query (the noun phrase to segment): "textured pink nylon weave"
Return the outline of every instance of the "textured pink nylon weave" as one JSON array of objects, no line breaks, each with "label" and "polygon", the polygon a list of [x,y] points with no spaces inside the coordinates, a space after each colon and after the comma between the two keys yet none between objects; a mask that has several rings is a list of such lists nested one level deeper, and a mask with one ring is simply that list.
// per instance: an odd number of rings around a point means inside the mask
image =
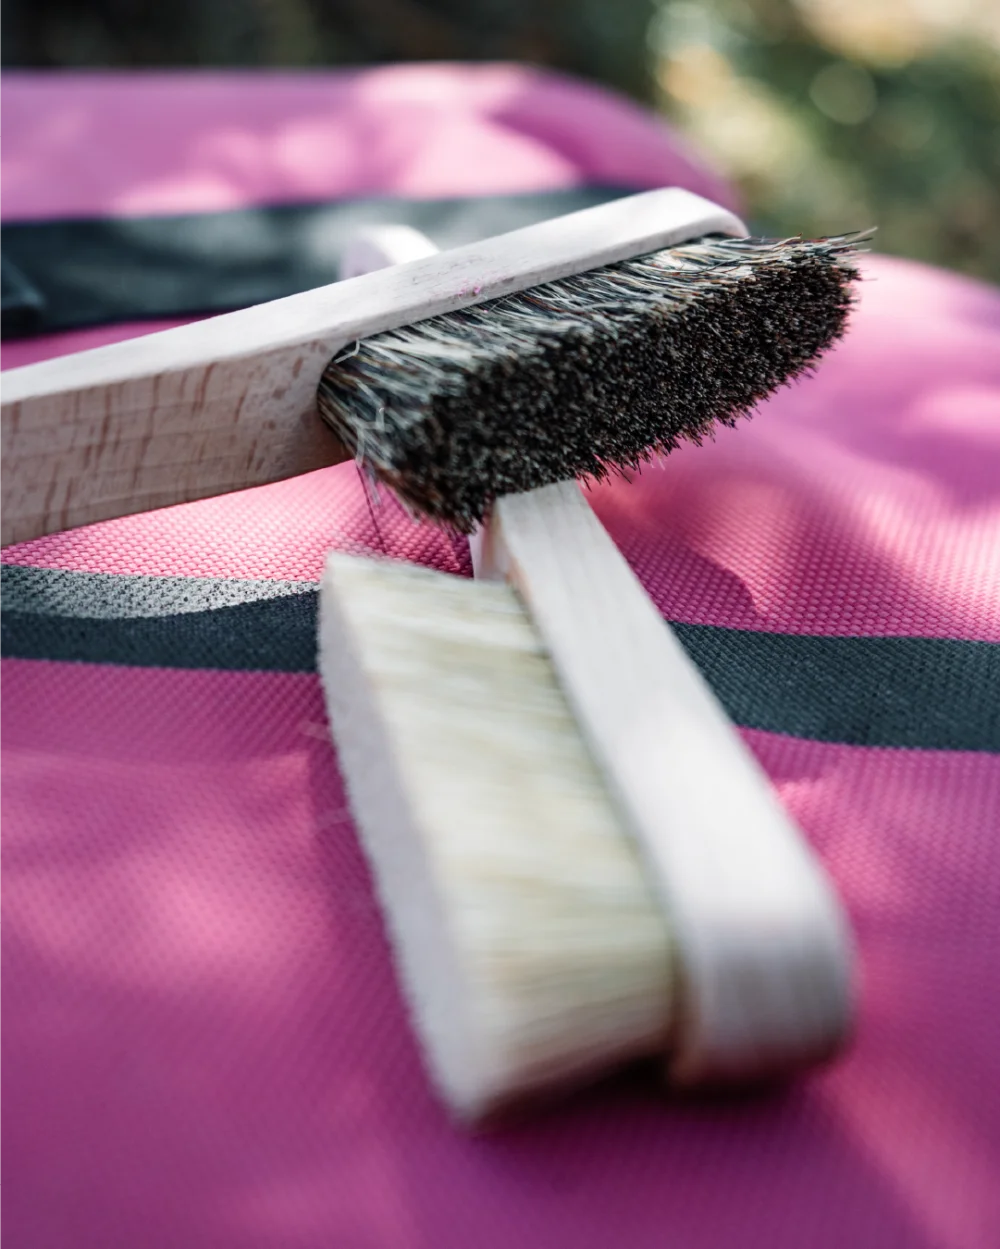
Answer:
[{"label": "textured pink nylon weave", "polygon": [[[983,753],[853,748],[749,731],[746,736],[840,887],[857,928],[864,970],[857,1043],[839,1064],[782,1092],[737,1102],[670,1104],[644,1075],[622,1076],[484,1140],[453,1130],[427,1088],[330,748],[319,685],[312,675],[143,669],[7,659],[4,663],[4,1171],[8,1244],[18,1246],[358,1249],[658,1248],[985,1249],[1000,1239],[1000,1018],[995,957],[1000,945],[1000,759]],[[1000,639],[1000,295],[975,284],[906,263],[876,260],[850,336],[811,379],[766,404],[748,426],[593,495],[598,511],[669,618],[796,632]],[[565,82],[515,70],[443,68],[292,78],[6,80],[4,178],[8,215],[185,209],[349,193],[452,194],[600,181],[710,185],[666,135],[625,104]],[[377,550],[463,572],[466,558],[448,538],[410,523],[390,501],[372,509],[351,464],[264,489],[95,527],[6,550],[5,561],[88,571],[315,580],[330,546]],[[318,172],[315,135],[366,135]],[[12,345],[16,355],[68,349],[66,341]],[[93,119],[111,131],[91,148]]]}]

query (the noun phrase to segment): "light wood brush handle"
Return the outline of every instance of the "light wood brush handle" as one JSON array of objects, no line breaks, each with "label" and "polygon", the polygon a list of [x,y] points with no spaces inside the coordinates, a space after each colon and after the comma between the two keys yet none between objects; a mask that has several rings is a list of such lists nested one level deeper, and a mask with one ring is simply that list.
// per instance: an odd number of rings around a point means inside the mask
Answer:
[{"label": "light wood brush handle", "polygon": [[764,774],[573,481],[499,499],[484,538],[484,566],[506,576],[519,591],[548,649],[560,683],[660,896],[677,954],[678,991],[669,1064],[671,1079],[684,1084],[757,1078],[824,1057],[838,1047],[850,1025],[853,951],[849,930],[836,895],[801,834],[782,809]]},{"label": "light wood brush handle", "polygon": [[648,192],[270,303],[171,330],[5,372],[2,377],[2,545],[63,529],[275,481],[344,459],[344,450],[316,415],[316,390],[323,370],[334,355],[353,340],[709,233],[743,236],[746,228],[732,214],[684,190],[668,189]]}]

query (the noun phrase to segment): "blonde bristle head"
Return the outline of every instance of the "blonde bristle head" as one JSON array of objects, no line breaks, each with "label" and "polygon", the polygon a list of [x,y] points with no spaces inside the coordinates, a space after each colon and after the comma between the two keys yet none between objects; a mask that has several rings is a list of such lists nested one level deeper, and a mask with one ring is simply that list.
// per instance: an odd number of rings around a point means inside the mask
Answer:
[{"label": "blonde bristle head", "polygon": [[320,599],[320,669],[333,733],[353,812],[376,880],[405,991],[436,1084],[457,1117],[472,1121],[544,1087],[566,1084],[635,1056],[662,1050],[671,1021],[671,952],[665,920],[565,701],[533,625],[509,586],[467,580],[411,566],[334,554],[328,561]]}]

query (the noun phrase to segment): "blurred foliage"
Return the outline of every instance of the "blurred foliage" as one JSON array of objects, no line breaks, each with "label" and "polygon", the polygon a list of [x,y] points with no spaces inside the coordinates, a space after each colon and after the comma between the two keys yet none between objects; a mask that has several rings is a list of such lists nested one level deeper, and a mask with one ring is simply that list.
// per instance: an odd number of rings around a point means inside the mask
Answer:
[{"label": "blurred foliage", "polygon": [[1000,0],[602,0],[174,0],[168,5],[130,0],[3,0],[3,64],[10,66],[323,66],[406,60],[509,59],[550,66],[602,82],[660,107],[741,187],[755,227],[774,233],[828,233],[876,223],[879,249],[909,255],[1000,280]]},{"label": "blurred foliage", "polygon": [[666,0],[659,5],[649,39],[663,108],[741,185],[755,225],[772,233],[828,233],[876,223],[878,250],[912,256],[1000,280],[1000,6],[993,0],[712,0],[700,4]]},{"label": "blurred foliage", "polygon": [[316,66],[416,60],[518,60],[549,66],[604,82],[640,98],[650,97],[651,83],[645,41],[653,0],[172,0],[168,5],[142,0],[4,0],[3,63],[39,66]]}]

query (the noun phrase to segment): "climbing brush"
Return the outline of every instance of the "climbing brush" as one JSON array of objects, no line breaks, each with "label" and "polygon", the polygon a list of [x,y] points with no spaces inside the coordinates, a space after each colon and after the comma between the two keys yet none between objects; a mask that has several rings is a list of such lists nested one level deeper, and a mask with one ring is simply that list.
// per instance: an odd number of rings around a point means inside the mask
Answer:
[{"label": "climbing brush", "polygon": [[455,1114],[467,1121],[636,1057],[660,1052],[673,1084],[698,1085],[771,1078],[830,1056],[849,1034],[853,948],[841,907],[820,865],[733,727],[587,504],[577,481],[628,473],[751,412],[758,400],[806,372],[845,328],[862,234],[818,241],[750,239],[733,214],[684,191],[663,189],[444,253],[404,226],[367,232],[344,262],[349,279],[290,299],[3,375],[4,541],[287,477],[353,455],[368,477],[394,491],[412,514],[472,536],[474,581],[395,563],[331,554],[320,591],[319,665],[342,775],[381,898],[402,981],[435,1085]]},{"label": "climbing brush", "polygon": [[318,392],[319,412],[359,461],[417,512],[467,533],[483,521],[494,498],[570,478],[600,479],[672,450],[683,440],[698,442],[718,425],[732,425],[778,386],[801,375],[845,329],[857,235],[820,241],[707,238],[548,283],[358,341],[338,355],[325,371]]}]

